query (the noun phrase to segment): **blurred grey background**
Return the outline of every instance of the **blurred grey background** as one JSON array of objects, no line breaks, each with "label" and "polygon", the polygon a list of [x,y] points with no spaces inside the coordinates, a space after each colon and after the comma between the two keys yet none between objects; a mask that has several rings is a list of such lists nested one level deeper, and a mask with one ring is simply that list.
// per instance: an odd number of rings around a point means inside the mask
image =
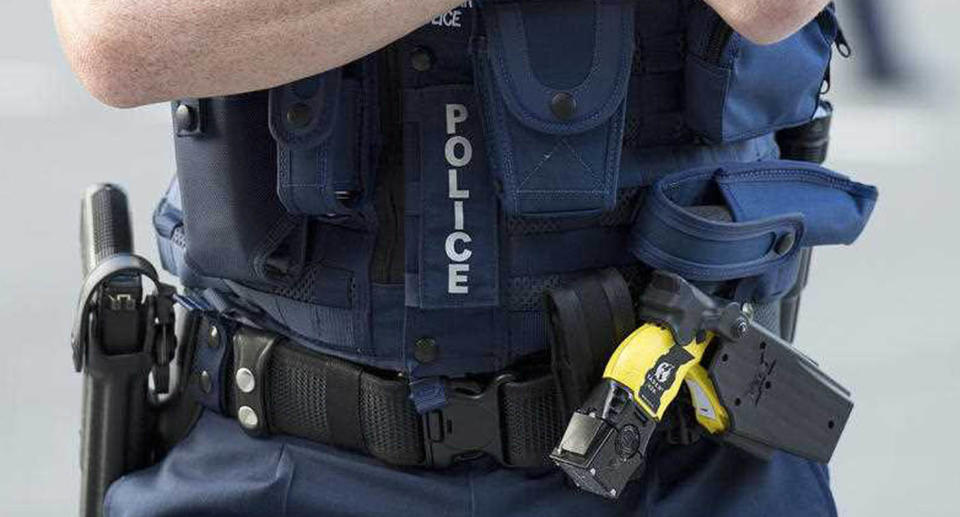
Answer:
[{"label": "blurred grey background", "polygon": [[[960,32],[957,27],[960,3],[948,0],[888,2],[892,53],[906,64],[892,84],[880,84],[865,51],[864,12],[851,9],[859,0],[838,0],[855,59],[835,58],[832,98],[837,107],[829,166],[881,187],[881,200],[865,235],[851,248],[818,249],[804,304],[797,342],[854,392],[857,406],[834,460],[832,481],[841,515],[862,516],[912,515],[933,516],[957,515],[954,490],[960,489],[960,448],[957,444],[960,343],[960,273],[957,268],[960,179],[960,141],[956,124],[960,124]],[[6,0],[0,3],[0,217],[4,235],[0,245],[0,325],[0,515],[73,515],[77,498],[80,376],[73,373],[67,339],[81,275],[78,254],[79,198],[86,184],[111,180],[127,187],[133,209],[139,253],[156,260],[149,215],[174,170],[167,105],[123,111],[100,106],[79,87],[59,51],[46,1]]]}]

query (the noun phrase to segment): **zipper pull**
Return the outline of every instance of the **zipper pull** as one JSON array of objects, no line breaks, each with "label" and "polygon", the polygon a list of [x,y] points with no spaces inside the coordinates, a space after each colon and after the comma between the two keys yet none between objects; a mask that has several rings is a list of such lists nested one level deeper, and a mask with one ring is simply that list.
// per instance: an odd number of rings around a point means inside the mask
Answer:
[{"label": "zipper pull", "polygon": [[845,58],[849,58],[852,54],[852,49],[849,44],[847,40],[841,27],[838,21],[837,26],[837,34],[835,40],[835,44],[838,51],[841,56]]}]

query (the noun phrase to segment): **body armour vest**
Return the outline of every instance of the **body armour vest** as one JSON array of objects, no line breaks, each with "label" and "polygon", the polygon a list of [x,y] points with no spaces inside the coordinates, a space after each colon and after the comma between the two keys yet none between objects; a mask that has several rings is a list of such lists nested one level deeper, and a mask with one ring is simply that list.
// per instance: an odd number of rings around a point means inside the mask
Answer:
[{"label": "body armour vest", "polygon": [[541,305],[544,291],[584,272],[615,266],[629,279],[642,279],[651,268],[671,270],[727,299],[762,303],[776,300],[794,285],[803,248],[852,242],[864,227],[876,198],[876,190],[813,164],[779,160],[774,132],[811,121],[818,109],[838,28],[832,5],[788,40],[760,47],[739,36],[700,0],[519,2],[469,1],[386,48],[340,68],[266,91],[173,103],[178,175],[154,216],[164,268],[179,276],[187,290],[182,303],[282,333],[311,349],[417,378],[492,372],[545,350],[548,338]]}]

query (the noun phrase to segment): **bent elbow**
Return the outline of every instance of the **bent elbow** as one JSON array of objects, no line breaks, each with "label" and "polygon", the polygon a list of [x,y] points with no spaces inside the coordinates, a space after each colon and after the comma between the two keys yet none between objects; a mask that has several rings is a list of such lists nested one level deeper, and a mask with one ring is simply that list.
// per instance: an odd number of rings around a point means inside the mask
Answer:
[{"label": "bent elbow", "polygon": [[107,105],[119,108],[129,108],[151,103],[157,98],[152,92],[156,87],[151,77],[148,54],[143,47],[143,39],[108,19],[88,19],[71,27],[60,27],[62,45],[68,62],[82,85],[94,98]]}]

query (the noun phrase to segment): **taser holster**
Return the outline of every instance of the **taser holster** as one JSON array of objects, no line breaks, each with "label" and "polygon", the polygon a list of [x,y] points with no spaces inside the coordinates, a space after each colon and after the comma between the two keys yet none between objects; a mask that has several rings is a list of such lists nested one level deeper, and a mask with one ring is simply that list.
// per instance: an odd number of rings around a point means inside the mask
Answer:
[{"label": "taser holster", "polygon": [[[648,447],[668,407],[686,383],[698,423],[723,441],[765,459],[776,448],[825,464],[830,460],[853,406],[848,391],[819,369],[817,364],[755,322],[735,302],[719,303],[676,274],[655,270],[638,300],[636,317],[645,324],[631,334],[613,352],[600,383],[578,404],[562,440],[550,456],[580,488],[615,499],[649,458]],[[580,287],[552,290],[548,307],[554,335],[563,334],[567,340],[554,340],[554,358],[581,348],[598,349],[581,329],[605,327],[612,320],[608,296],[604,305],[578,306],[569,302],[585,291],[583,284],[605,285],[608,292],[627,289],[626,282],[613,269],[579,280]],[[582,384],[564,386],[567,405],[572,397],[582,395]],[[569,363],[555,362],[560,382],[571,376]]]}]

